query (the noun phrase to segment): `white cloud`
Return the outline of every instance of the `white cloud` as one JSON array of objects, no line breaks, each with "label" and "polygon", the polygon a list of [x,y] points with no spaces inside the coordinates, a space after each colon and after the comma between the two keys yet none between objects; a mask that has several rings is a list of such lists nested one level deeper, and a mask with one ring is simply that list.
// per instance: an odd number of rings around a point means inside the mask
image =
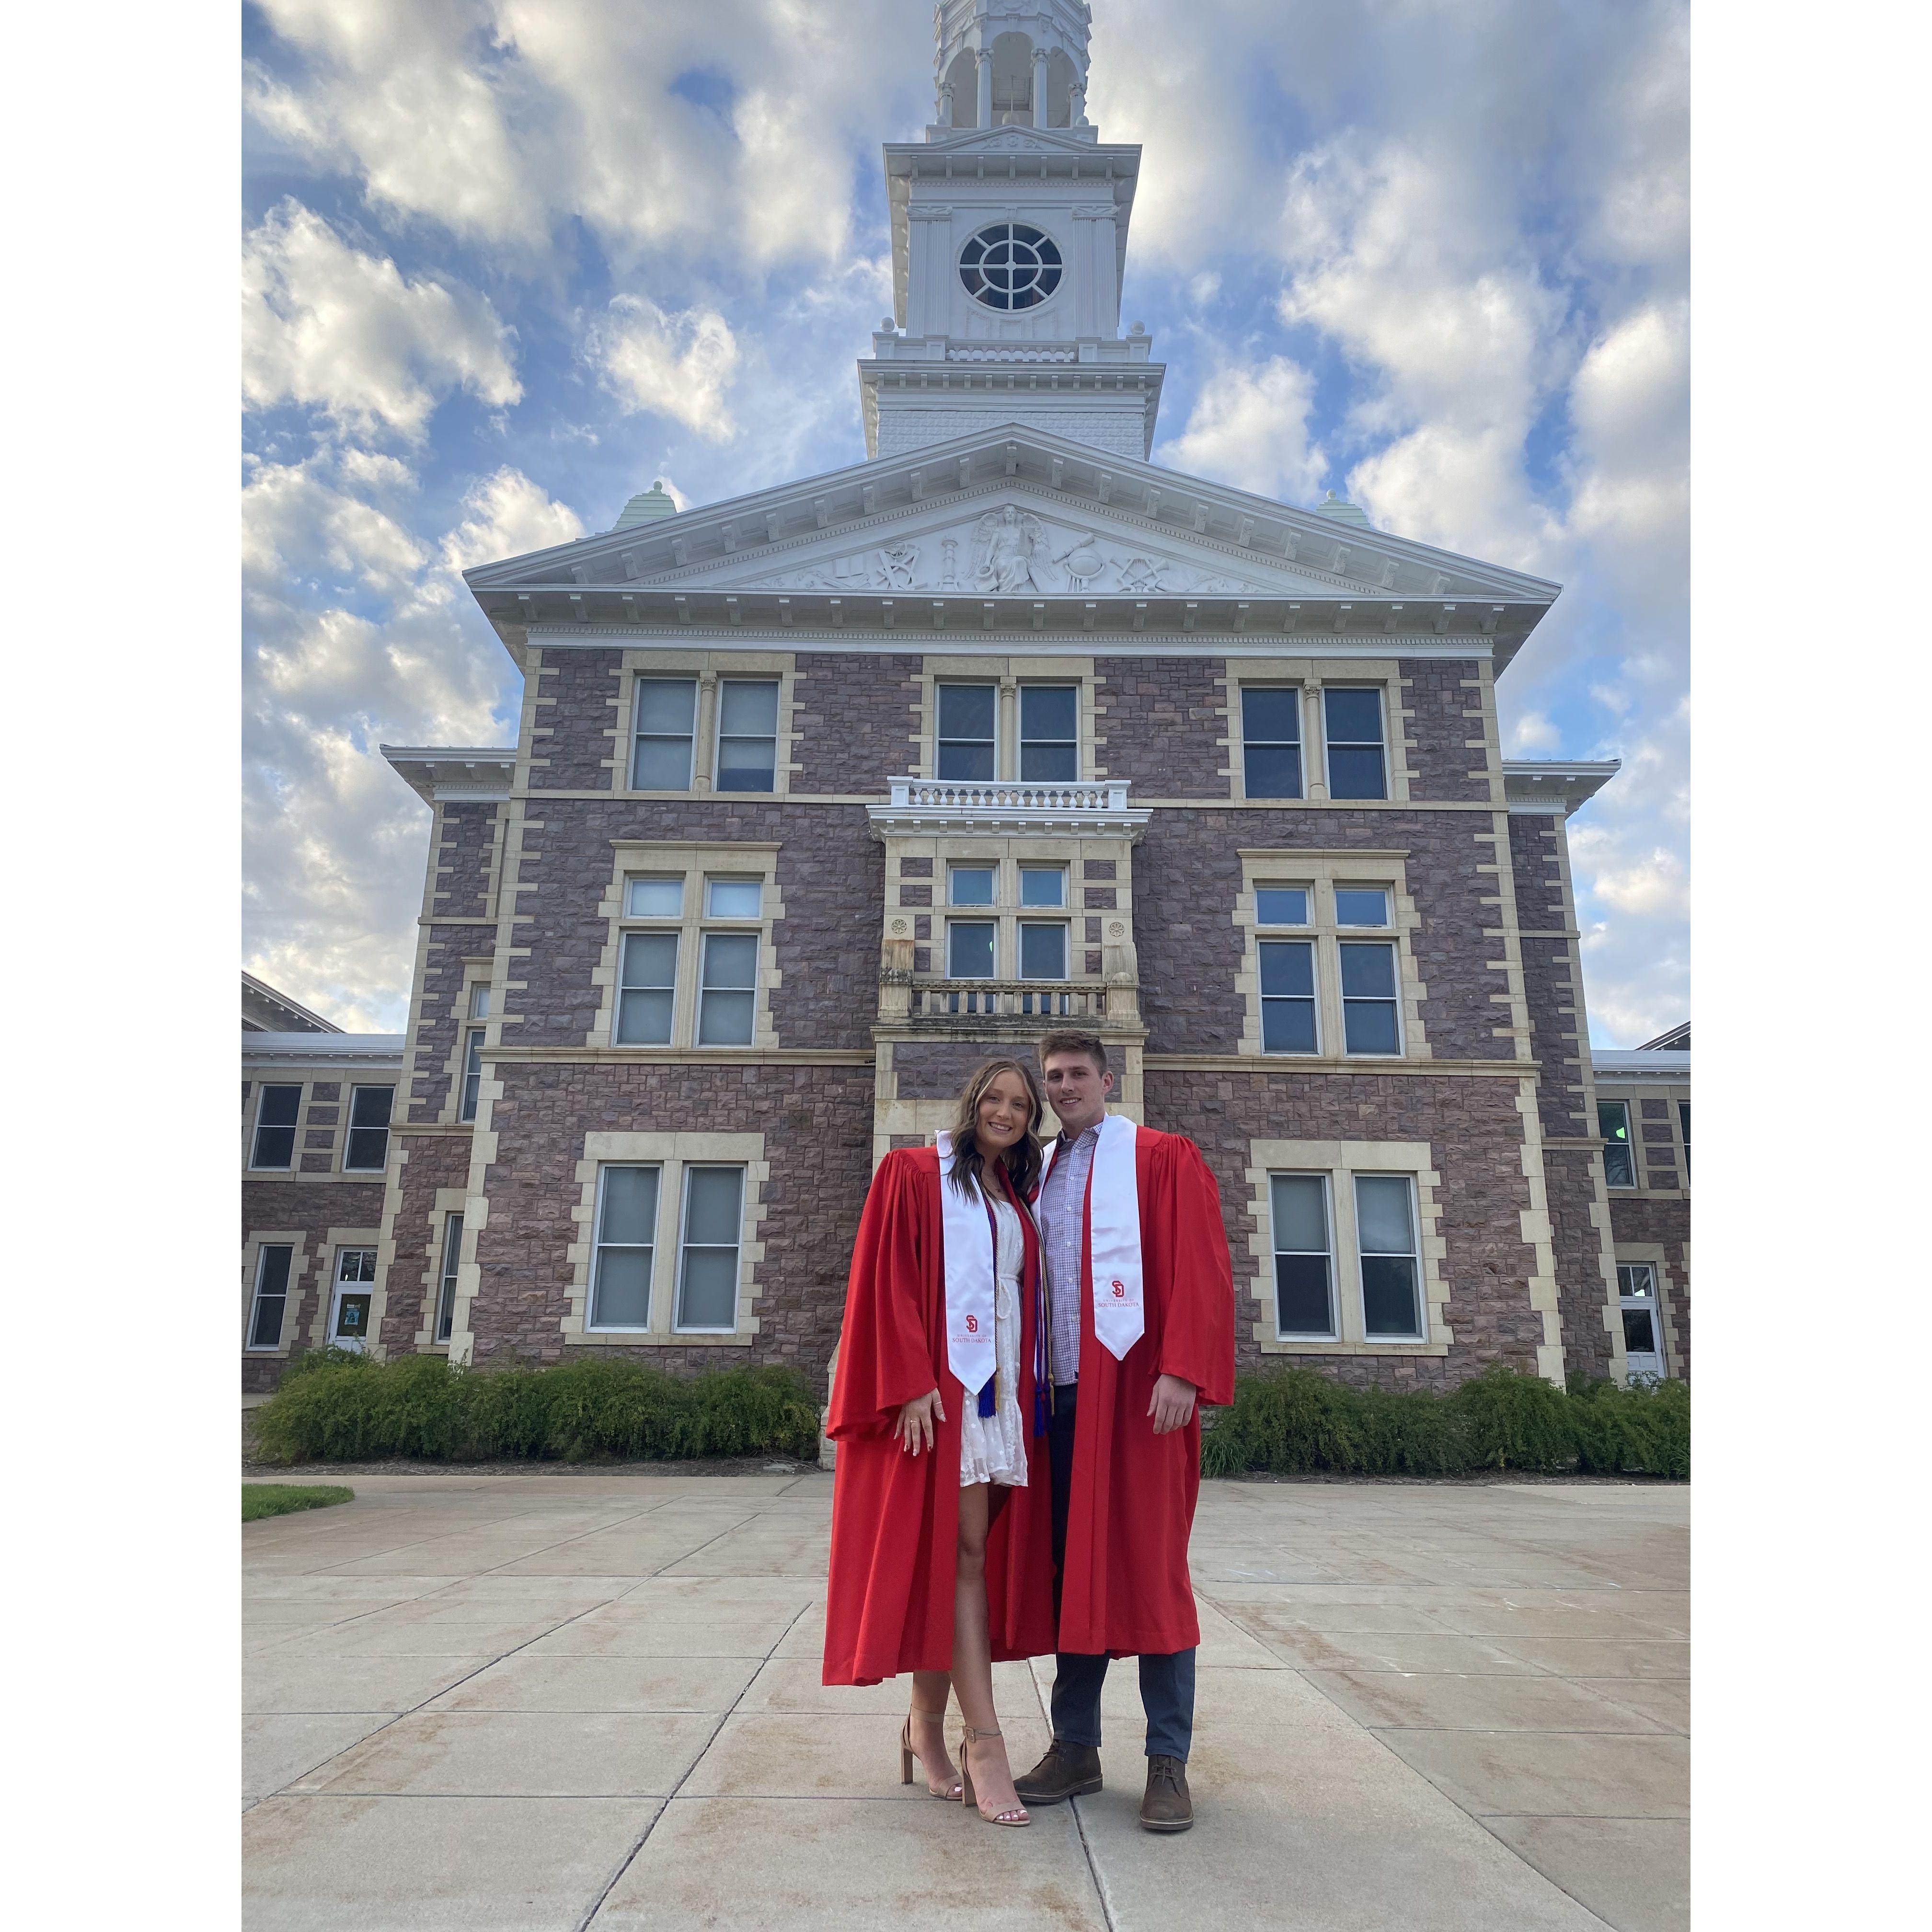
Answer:
[{"label": "white cloud", "polygon": [[727,400],[740,358],[731,328],[716,310],[692,309],[668,314],[643,298],[620,295],[588,332],[586,350],[608,388],[628,411],[647,411],[670,417],[713,442],[728,442],[736,433]]},{"label": "white cloud", "polygon": [[442,567],[450,573],[573,542],[586,533],[578,513],[554,499],[523,472],[507,466],[476,483],[463,498],[464,519],[443,538],[440,553]]},{"label": "white cloud", "polygon": [[517,402],[523,394],[512,362],[509,334],[486,298],[454,280],[406,280],[392,260],[352,249],[328,223],[292,200],[285,200],[244,239],[242,356],[244,398],[257,410],[290,402],[316,407],[338,423],[365,434],[384,429],[416,440],[441,397],[460,387],[499,407]]},{"label": "white cloud", "polygon": [[332,488],[317,473],[315,465],[255,464],[242,495],[244,576],[254,584],[279,586],[284,578],[324,568],[338,580],[352,579],[368,590],[397,589],[428,560],[429,553],[405,527],[368,502]]},{"label": "white cloud", "polygon": [[1307,371],[1286,357],[1277,356],[1257,368],[1230,364],[1211,375],[1199,389],[1184,430],[1160,452],[1160,459],[1181,470],[1294,502],[1306,501],[1315,495],[1326,463],[1322,452],[1310,444],[1308,420],[1312,402],[1312,380]]},{"label": "white cloud", "polygon": [[1516,718],[1510,730],[1508,748],[1510,754],[1524,758],[1555,748],[1561,743],[1561,734],[1551,720],[1540,712],[1531,711]]}]

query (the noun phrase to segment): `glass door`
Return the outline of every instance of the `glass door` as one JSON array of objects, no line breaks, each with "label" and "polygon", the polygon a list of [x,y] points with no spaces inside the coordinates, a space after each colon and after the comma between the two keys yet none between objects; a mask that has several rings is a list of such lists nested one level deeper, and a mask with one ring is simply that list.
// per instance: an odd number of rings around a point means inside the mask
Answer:
[{"label": "glass door", "polygon": [[1652,1264],[1618,1264],[1618,1273],[1622,1316],[1630,1376],[1663,1378],[1665,1369],[1655,1270]]},{"label": "glass door", "polygon": [[360,1352],[367,1344],[376,1268],[375,1249],[344,1247],[338,1250],[328,1338],[332,1345]]}]

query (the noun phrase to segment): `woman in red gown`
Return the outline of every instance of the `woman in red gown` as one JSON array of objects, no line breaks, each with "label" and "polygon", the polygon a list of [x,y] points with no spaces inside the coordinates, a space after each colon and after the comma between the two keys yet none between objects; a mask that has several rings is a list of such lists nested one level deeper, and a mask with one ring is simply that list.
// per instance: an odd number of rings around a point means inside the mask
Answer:
[{"label": "woman in red gown", "polygon": [[[1050,1488],[1045,1429],[1048,1383],[1037,1363],[1047,1334],[1039,1243],[1028,1204],[1040,1169],[1041,1091],[1033,1068],[1006,1057],[982,1066],[968,1083],[954,1129],[934,1146],[888,1153],[870,1187],[855,1247],[827,1425],[837,1450],[824,1671],[826,1684],[865,1684],[910,1671],[912,1707],[902,1740],[902,1778],[917,1759],[931,1796],[970,1801],[990,1822],[1024,1825],[993,1702],[991,1664],[1053,1650]],[[949,1690],[957,1695],[965,1722],[963,1778],[948,1758],[942,1728]]]}]

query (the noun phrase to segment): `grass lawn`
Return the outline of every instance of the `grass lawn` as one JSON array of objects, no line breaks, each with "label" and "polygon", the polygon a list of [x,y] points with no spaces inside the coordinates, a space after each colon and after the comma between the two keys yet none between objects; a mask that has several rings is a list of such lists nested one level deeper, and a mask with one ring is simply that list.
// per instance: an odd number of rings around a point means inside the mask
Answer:
[{"label": "grass lawn", "polygon": [[261,1518],[345,1503],[353,1499],[353,1490],[343,1486],[262,1484],[244,1482],[242,1485],[242,1520],[245,1522]]}]

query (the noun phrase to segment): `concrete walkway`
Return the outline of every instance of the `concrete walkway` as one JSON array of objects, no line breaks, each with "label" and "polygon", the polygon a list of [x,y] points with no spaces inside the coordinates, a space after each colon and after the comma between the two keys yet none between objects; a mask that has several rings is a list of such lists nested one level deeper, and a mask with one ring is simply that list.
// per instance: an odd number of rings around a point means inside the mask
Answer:
[{"label": "concrete walkway", "polygon": [[[1203,1628],[1192,1781],[1198,1822],[1185,1837],[1155,1838],[1135,1824],[1143,1772],[1132,1665],[1109,1677],[1106,1792],[1004,1832],[898,1786],[896,1740],[906,1685],[827,1691],[818,1682],[830,1478],[817,1472],[734,1478],[428,1472],[355,1478],[352,1504],[245,1526],[244,1922],[251,1931],[544,1932],[944,1927],[1165,1932],[1175,1925],[1412,1932],[1658,1932],[1688,1925],[1688,1490],[1591,1484],[1450,1486],[1208,1484],[1192,1546]],[[998,1669],[1000,1706],[1017,1767],[1046,1743],[1049,1660]]]}]

